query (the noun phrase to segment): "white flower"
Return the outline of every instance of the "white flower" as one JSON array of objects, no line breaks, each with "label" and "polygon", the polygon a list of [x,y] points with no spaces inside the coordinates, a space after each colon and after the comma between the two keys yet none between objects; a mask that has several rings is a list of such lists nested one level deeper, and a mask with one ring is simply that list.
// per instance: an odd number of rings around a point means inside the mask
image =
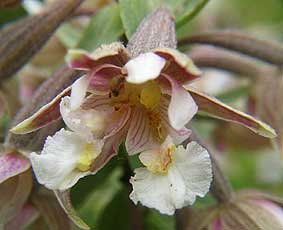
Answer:
[{"label": "white flower", "polygon": [[92,143],[88,143],[74,132],[68,131],[62,129],[51,137],[49,136],[46,141],[42,151],[40,155],[33,153],[30,154],[30,158],[32,165],[34,171],[38,181],[40,184],[44,184],[47,188],[52,189],[66,190],[71,187],[81,178],[92,173],[90,171],[91,164],[101,151],[103,145],[102,142],[97,141]]},{"label": "white flower", "polygon": [[139,168],[135,170],[135,176],[129,179],[133,186],[133,190],[130,197],[135,204],[139,201],[144,205],[150,208],[155,208],[164,214],[173,215],[175,210],[194,203],[196,196],[203,197],[209,190],[210,184],[212,180],[212,171],[210,158],[208,152],[202,147],[195,142],[192,142],[187,145],[186,149],[182,146],[176,147],[172,142],[171,138],[167,137],[161,148],[144,152],[140,154],[140,159],[147,168]]}]

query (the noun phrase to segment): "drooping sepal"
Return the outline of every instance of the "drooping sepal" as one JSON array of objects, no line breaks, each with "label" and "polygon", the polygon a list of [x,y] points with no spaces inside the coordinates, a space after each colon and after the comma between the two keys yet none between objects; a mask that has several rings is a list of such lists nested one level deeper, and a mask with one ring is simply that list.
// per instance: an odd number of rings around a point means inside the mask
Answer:
[{"label": "drooping sepal", "polygon": [[240,124],[250,129],[256,133],[260,135],[265,137],[272,138],[276,137],[276,133],[275,130],[265,123],[243,112],[237,110],[223,103],[217,99],[200,92],[191,87],[186,87],[194,99],[198,106],[200,112],[204,113],[206,115],[216,118],[236,123]]}]

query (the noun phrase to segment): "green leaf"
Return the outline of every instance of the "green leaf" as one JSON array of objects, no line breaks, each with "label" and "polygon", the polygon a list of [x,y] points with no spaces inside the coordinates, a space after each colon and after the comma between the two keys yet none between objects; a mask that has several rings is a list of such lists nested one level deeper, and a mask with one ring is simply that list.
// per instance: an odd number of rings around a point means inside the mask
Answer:
[{"label": "green leaf", "polygon": [[[99,220],[101,218],[106,207],[108,207],[117,193],[122,190],[122,184],[120,180],[122,173],[122,169],[118,167],[112,170],[111,174],[108,174],[103,177],[103,182],[98,184],[93,183],[89,183],[88,186],[93,188],[92,193],[88,194],[84,202],[80,204],[79,212],[81,216],[85,219],[90,226],[96,228]],[[83,194],[77,194],[77,196],[86,196]],[[89,185],[93,184],[93,186]]]},{"label": "green leaf", "polygon": [[122,21],[125,31],[127,38],[129,39],[136,30],[139,25],[144,18],[153,10],[158,6],[160,5],[160,0],[150,0],[146,1],[142,0],[121,0],[119,1],[120,5],[120,12]]},{"label": "green leaf", "polygon": [[177,18],[176,23],[176,25],[177,29],[181,27],[194,18],[202,9],[209,1],[210,0],[190,0],[186,5],[184,9],[185,9],[183,14]]},{"label": "green leaf", "polygon": [[129,225],[130,221],[129,216],[129,202],[131,202],[128,196],[127,190],[125,189],[121,189],[114,197],[109,204],[105,209],[101,217],[98,222],[97,229],[101,230],[116,229],[130,230],[130,226]]},{"label": "green leaf", "polygon": [[81,30],[76,28],[70,24],[69,23],[61,26],[58,30],[56,34],[59,38],[62,43],[68,48],[75,48],[80,40],[82,36],[82,32]]},{"label": "green leaf", "polygon": [[118,40],[118,39],[124,32],[120,16],[119,6],[116,4],[112,4],[104,8],[100,11],[94,16],[93,16],[80,41],[78,47],[79,48],[85,49],[89,51],[92,51],[102,44],[110,43]]}]

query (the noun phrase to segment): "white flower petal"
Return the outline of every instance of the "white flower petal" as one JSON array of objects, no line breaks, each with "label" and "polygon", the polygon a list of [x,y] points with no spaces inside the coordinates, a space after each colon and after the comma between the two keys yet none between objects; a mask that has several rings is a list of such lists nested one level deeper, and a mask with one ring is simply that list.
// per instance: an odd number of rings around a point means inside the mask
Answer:
[{"label": "white flower petal", "polygon": [[130,195],[130,199],[136,204],[140,202],[145,206],[150,208],[154,208],[158,210],[164,214],[173,215],[175,211],[175,207],[171,199],[171,195],[169,187],[168,177],[161,174],[154,174],[144,168],[139,168],[135,170],[135,176],[130,179],[130,181],[133,187],[133,191]]},{"label": "white flower petal", "polygon": [[80,178],[87,174],[84,172],[74,171],[77,162],[84,148],[85,143],[79,136],[72,132],[61,129],[52,137],[48,137],[46,141],[43,149],[40,155],[33,153],[30,154],[30,158],[32,165],[34,171],[36,176],[39,183],[44,184],[47,188],[52,189],[57,189],[64,190],[69,188],[75,184],[78,180]]},{"label": "white flower petal", "polygon": [[141,54],[135,58],[131,59],[124,67],[128,75],[126,79],[126,81],[130,82],[131,83],[140,84],[146,82],[146,81],[155,79],[160,75],[161,71],[165,65],[166,61],[166,60],[157,55],[153,53],[143,53],[145,54]]},{"label": "white flower petal", "polygon": [[77,80],[72,84],[71,98],[70,105],[72,110],[78,109],[81,105],[86,95],[87,90],[89,85],[89,77],[85,75],[86,76],[83,76]]},{"label": "white flower petal", "polygon": [[171,84],[171,100],[168,109],[168,115],[171,126],[177,130],[178,130],[182,129],[193,117],[197,112],[198,108],[198,107],[193,99],[189,93],[176,81],[172,78],[164,75],[169,81]]},{"label": "white flower petal", "polygon": [[[167,174],[153,173],[145,168],[140,168],[135,171],[135,176],[131,178],[130,182],[133,184],[133,190],[129,197],[136,203],[139,201],[144,205],[148,207],[157,209],[162,213],[171,215],[174,214],[175,210],[194,203],[197,195],[202,197],[208,192],[212,178],[212,173],[211,162],[207,151],[195,142],[193,142],[188,144],[187,148],[185,149],[180,145],[173,154],[173,163],[169,168]],[[147,163],[151,162],[156,156],[157,151],[153,151],[142,152],[142,160]],[[169,140],[163,144],[170,146]],[[150,152],[154,156],[150,157]]]},{"label": "white flower petal", "polygon": [[107,116],[105,116],[104,112],[91,109],[89,110],[84,110],[79,108],[75,110],[72,110],[70,104],[70,97],[66,96],[66,97],[62,98],[60,105],[60,112],[64,121],[68,128],[75,132],[87,141],[90,142],[95,138],[102,138],[103,135],[106,128],[106,120]]},{"label": "white flower petal", "polygon": [[180,145],[175,152],[174,157],[174,166],[180,173],[186,185],[185,205],[194,203],[196,196],[204,197],[209,190],[210,185],[212,180],[212,169],[210,157],[206,149],[205,149],[195,142],[190,142],[185,149]]},{"label": "white flower petal", "polygon": [[190,130],[185,127],[181,128],[182,129],[177,130],[174,128],[172,126],[169,121],[168,114],[168,107],[170,102],[168,98],[163,97],[160,104],[160,112],[162,124],[166,130],[166,131],[168,134],[172,139],[174,144],[177,145],[181,144],[184,141],[189,138],[190,134],[191,134],[191,130]]}]

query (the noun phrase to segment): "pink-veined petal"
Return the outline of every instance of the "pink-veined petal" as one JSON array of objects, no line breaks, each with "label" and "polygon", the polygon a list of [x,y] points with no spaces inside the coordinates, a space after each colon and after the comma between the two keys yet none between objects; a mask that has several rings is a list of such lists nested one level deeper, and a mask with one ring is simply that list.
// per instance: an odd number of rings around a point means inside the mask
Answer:
[{"label": "pink-veined petal", "polygon": [[209,116],[228,121],[240,124],[250,129],[256,133],[265,137],[273,138],[276,137],[276,132],[268,125],[247,114],[233,108],[223,103],[215,98],[202,93],[195,89],[191,87],[186,87],[186,88],[196,102],[198,106],[200,111]]},{"label": "pink-veined petal", "polygon": [[131,155],[135,154],[148,149],[152,149],[155,144],[156,144],[153,138],[153,135],[151,130],[150,123],[148,116],[145,110],[141,108],[134,108],[132,112],[131,117],[129,128],[125,144],[126,146],[127,152]]},{"label": "pink-veined petal", "polygon": [[28,118],[21,122],[10,130],[12,133],[17,134],[24,134],[29,133],[35,131],[56,121],[61,118],[60,110],[59,105],[61,101],[61,98],[70,95],[71,91],[71,87],[69,87],[64,90],[58,95],[50,102],[38,110],[38,111]]},{"label": "pink-veined petal", "polygon": [[170,82],[171,86],[171,100],[168,109],[168,115],[171,126],[177,130],[179,130],[183,128],[193,117],[197,112],[198,108],[198,107],[194,100],[191,96],[175,79],[170,77],[170,76],[163,74],[162,75]]},{"label": "pink-veined petal", "polygon": [[110,111],[108,110],[112,111],[113,109],[112,102],[108,95],[95,95],[93,94],[86,98],[86,99],[82,105],[81,108],[85,110],[93,109],[97,110]]},{"label": "pink-veined petal", "polygon": [[120,75],[121,75],[121,68],[114,65],[106,64],[104,64],[94,72],[91,74],[90,79],[89,91],[94,91],[94,93],[98,93],[97,92],[108,94],[110,89],[110,83],[111,79]]},{"label": "pink-veined petal", "polygon": [[106,131],[107,134],[106,134],[105,138],[111,137],[112,136],[119,132],[126,124],[129,121],[131,113],[131,108],[126,106],[124,107],[122,107],[117,111],[114,110],[111,114],[111,121],[109,121],[109,124]]},{"label": "pink-veined petal", "polygon": [[9,153],[7,153],[1,156],[0,159],[0,183],[1,183],[12,177],[13,177],[29,169],[30,165],[29,160],[23,156],[17,153],[13,152]]}]

